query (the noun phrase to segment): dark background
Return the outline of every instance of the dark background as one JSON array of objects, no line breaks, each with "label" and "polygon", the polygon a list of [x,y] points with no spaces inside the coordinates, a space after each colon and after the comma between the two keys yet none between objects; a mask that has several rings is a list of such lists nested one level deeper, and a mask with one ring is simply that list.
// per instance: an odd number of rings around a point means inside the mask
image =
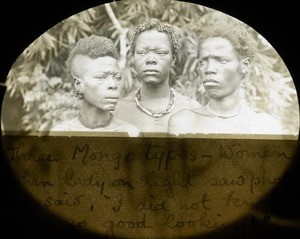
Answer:
[{"label": "dark background", "polygon": [[[20,2],[12,1],[3,1],[0,5],[1,38],[0,63],[0,79],[3,84],[12,65],[24,49],[38,37],[60,21],[76,13],[110,1],[82,0],[64,0],[38,1],[29,0]],[[200,0],[196,1],[188,1],[216,9],[232,16],[242,21],[252,27],[266,38],[281,57],[289,70],[298,91],[299,91],[299,44],[299,10],[296,1],[281,1],[279,5],[274,0],[272,4],[266,4],[261,0],[250,0],[246,1],[238,0]],[[65,224],[55,217],[44,212],[42,208],[31,200],[22,189],[15,179],[5,159],[1,153],[0,170],[0,232],[2,237],[25,239],[64,237],[62,238],[100,238],[89,233],[80,232]],[[272,212],[282,218],[286,218],[288,222],[296,223],[300,221],[300,199],[298,195],[300,191],[300,184],[299,146],[295,155],[295,159],[291,168],[282,182],[270,196],[272,200]],[[228,238],[251,239],[269,238],[276,239],[300,239],[300,226],[295,227],[288,223],[284,225],[275,225],[258,222],[257,226],[255,231],[245,231],[242,237],[233,236],[230,231],[225,231],[218,235],[211,235],[207,238],[222,239]],[[1,86],[1,98],[4,96],[5,87]]]}]

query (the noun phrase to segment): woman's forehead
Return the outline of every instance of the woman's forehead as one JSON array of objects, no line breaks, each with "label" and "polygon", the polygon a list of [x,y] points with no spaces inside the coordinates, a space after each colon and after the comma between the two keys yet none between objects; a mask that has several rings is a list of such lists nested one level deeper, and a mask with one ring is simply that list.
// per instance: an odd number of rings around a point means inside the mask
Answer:
[{"label": "woman's forehead", "polygon": [[72,73],[74,73],[78,75],[80,75],[88,71],[90,72],[97,71],[109,72],[112,71],[120,71],[118,60],[110,56],[106,56],[100,57],[93,59],[87,56],[81,55],[77,55],[74,59],[72,63]]},{"label": "woman's forehead", "polygon": [[233,46],[229,40],[225,38],[219,37],[212,37],[214,38],[209,38],[203,41],[200,46],[199,49],[200,53],[210,53],[214,52],[215,53],[235,53],[235,50]]}]

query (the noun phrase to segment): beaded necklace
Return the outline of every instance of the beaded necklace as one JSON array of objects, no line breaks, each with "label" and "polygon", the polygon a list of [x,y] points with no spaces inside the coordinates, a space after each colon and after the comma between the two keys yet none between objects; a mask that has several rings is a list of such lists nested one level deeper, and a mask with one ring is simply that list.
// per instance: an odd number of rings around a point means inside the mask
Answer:
[{"label": "beaded necklace", "polygon": [[241,113],[242,109],[241,105],[239,109],[237,112],[231,114],[225,115],[223,115],[217,114],[210,109],[210,101],[207,105],[207,109],[211,115],[212,114],[214,116],[222,118],[229,118],[234,117]]},{"label": "beaded necklace", "polygon": [[166,109],[161,111],[157,111],[149,109],[143,107],[140,102],[141,98],[140,92],[141,90],[141,88],[138,88],[135,93],[135,99],[137,108],[141,111],[147,114],[152,117],[159,118],[169,113],[170,113],[174,106],[175,100],[175,90],[172,88],[170,88],[170,97],[168,105]]}]

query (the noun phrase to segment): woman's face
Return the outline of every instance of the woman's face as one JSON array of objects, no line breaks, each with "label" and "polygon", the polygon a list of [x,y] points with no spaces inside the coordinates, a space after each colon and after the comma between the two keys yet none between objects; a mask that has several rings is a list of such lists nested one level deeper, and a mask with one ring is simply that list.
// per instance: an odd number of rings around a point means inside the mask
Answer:
[{"label": "woman's face", "polygon": [[80,69],[80,75],[79,80],[75,83],[75,87],[81,87],[83,94],[83,99],[86,103],[106,111],[110,111],[114,110],[119,99],[121,82],[122,78],[118,62],[115,58],[108,56],[92,59],[86,56],[77,56],[78,59],[74,60]]},{"label": "woman's face", "polygon": [[243,75],[243,70],[247,68],[248,64],[248,60],[246,59],[240,60],[237,53],[232,45],[229,40],[223,38],[217,37],[206,39],[202,44],[200,48],[199,56],[199,72],[203,82],[206,91],[211,98],[220,99],[229,96],[238,92],[241,82]]},{"label": "woman's face", "polygon": [[172,48],[169,37],[165,32],[159,32],[154,29],[152,30],[148,30],[143,32],[137,37],[135,45],[134,59],[135,67],[138,77],[144,84],[156,86],[161,84],[168,83],[169,76],[172,64],[174,60],[172,53]]}]

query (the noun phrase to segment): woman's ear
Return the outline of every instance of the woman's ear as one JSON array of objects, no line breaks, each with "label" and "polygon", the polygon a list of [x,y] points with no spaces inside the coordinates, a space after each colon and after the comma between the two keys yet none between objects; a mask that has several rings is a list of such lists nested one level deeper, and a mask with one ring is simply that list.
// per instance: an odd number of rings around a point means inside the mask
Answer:
[{"label": "woman's ear", "polygon": [[246,57],[248,58],[243,59],[242,62],[242,73],[245,74],[247,73],[250,65],[250,58]]},{"label": "woman's ear", "polygon": [[176,56],[173,55],[172,57],[172,61],[171,65],[174,66],[176,61]]},{"label": "woman's ear", "polygon": [[76,88],[81,87],[81,82],[79,78],[77,77],[73,77],[74,87]]},{"label": "woman's ear", "polygon": [[77,99],[78,100],[82,100],[83,98],[83,90],[81,84],[81,80],[79,78],[75,77],[73,77],[74,85],[74,93]]}]

